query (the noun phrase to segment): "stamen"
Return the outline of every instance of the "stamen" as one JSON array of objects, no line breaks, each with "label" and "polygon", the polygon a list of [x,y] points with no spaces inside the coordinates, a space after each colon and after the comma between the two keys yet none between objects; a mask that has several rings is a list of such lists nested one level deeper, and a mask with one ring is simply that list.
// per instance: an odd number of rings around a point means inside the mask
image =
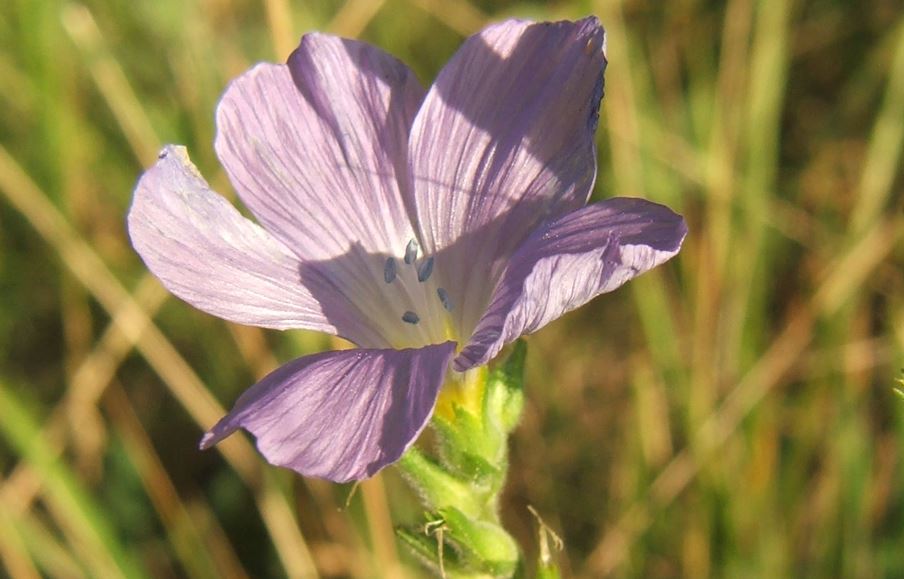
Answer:
[{"label": "stamen", "polygon": [[447,311],[451,312],[453,308],[450,298],[447,291],[443,288],[437,288],[437,295],[441,302],[443,306]]},{"label": "stamen", "polygon": [[386,261],[384,267],[384,281],[388,284],[393,282],[396,277],[397,271],[397,267],[394,258],[390,257]]},{"label": "stamen", "polygon": [[416,259],[419,247],[417,242],[415,239],[411,239],[408,243],[405,251],[404,262],[409,265],[413,263]]},{"label": "stamen", "polygon": [[434,257],[431,256],[425,261],[421,263],[418,269],[417,273],[418,281],[423,283],[428,280],[432,273],[433,269],[434,261]]},{"label": "stamen", "polygon": [[415,313],[411,311],[406,311],[402,316],[402,320],[407,323],[412,324],[417,324],[420,320],[419,316]]}]

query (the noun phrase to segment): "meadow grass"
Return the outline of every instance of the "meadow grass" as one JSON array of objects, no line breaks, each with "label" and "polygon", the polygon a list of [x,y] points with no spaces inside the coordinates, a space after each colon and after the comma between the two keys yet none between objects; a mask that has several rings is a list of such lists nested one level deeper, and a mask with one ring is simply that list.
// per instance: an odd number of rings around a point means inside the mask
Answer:
[{"label": "meadow grass", "polygon": [[276,333],[229,325],[169,297],[132,252],[123,224],[135,180],[164,143],[183,143],[218,192],[234,195],[213,153],[213,111],[224,86],[256,60],[283,61],[304,32],[315,29],[372,41],[410,64],[427,85],[466,35],[509,15],[553,20],[597,14],[608,30],[609,71],[598,139],[600,167],[594,197],[639,196],[668,204],[686,216],[691,231],[677,259],[547,327],[529,340],[526,414],[512,441],[511,472],[502,518],[532,556],[539,546],[533,508],[565,541],[558,558],[566,577],[904,577],[904,400],[894,394],[904,367],[904,17],[892,0],[730,0],[726,2],[613,0],[518,3],[468,0],[357,0],[314,2],[215,0],[149,2],[10,0],[0,15],[0,451],[0,569],[11,577],[419,577],[424,572],[394,541],[393,525],[423,520],[419,506],[392,468],[356,488],[303,479],[265,464],[245,435],[236,435],[209,452],[196,451],[199,437],[253,380],[292,357],[337,345],[307,332]]}]

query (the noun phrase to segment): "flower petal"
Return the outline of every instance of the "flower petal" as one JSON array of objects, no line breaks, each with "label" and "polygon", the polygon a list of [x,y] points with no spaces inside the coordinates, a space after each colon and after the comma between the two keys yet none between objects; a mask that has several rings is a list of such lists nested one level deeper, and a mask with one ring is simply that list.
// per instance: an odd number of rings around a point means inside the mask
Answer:
[{"label": "flower petal", "polygon": [[[605,66],[605,34],[595,17],[576,22],[536,23],[510,20],[490,27],[468,39],[440,73],[415,120],[409,144],[416,208],[421,238],[428,254],[445,250],[437,267],[444,277],[441,283],[457,307],[464,329],[480,315],[507,259],[538,223],[579,208],[586,202],[596,174],[596,158],[593,140],[603,88],[603,73]],[[462,276],[478,267],[487,275]]]},{"label": "flower petal", "polygon": [[304,259],[327,259],[346,253],[354,244],[371,254],[399,254],[413,235],[397,177],[401,173],[407,180],[406,149],[408,132],[424,92],[411,71],[398,60],[367,44],[321,34],[307,34],[286,65],[260,64],[231,83],[217,110],[216,150],[241,199],[262,225]]},{"label": "flower petal", "polygon": [[455,347],[454,341],[413,350],[350,350],[317,354],[297,359],[281,367],[245,392],[238,400],[231,412],[217,423],[202,439],[201,448],[205,449],[217,443],[239,428],[245,428],[256,436],[258,448],[271,464],[290,468],[303,475],[328,479],[338,482],[367,478],[399,458],[414,441],[429,419]]},{"label": "flower petal", "polygon": [[[132,243],[148,267],[172,293],[203,311],[234,322],[277,329],[304,328],[339,334],[353,340],[369,338],[373,331],[350,316],[324,317],[322,306],[300,282],[300,260],[280,242],[240,214],[230,203],[210,189],[188,157],[184,147],[168,146],[162,150],[158,162],[139,179],[128,216],[128,228]],[[325,287],[319,289],[319,294],[335,296],[329,308],[338,312],[354,311],[336,291],[329,292]],[[307,284],[328,286],[327,282],[309,274]]]},{"label": "flower petal", "polygon": [[600,294],[614,290],[629,280],[666,261],[677,253],[688,230],[683,218],[664,206],[640,199],[613,198],[587,207],[565,216],[535,232],[514,254],[494,292],[492,301],[467,345],[453,362],[454,370],[461,371],[486,363],[496,355],[503,346],[524,334],[531,333]]}]

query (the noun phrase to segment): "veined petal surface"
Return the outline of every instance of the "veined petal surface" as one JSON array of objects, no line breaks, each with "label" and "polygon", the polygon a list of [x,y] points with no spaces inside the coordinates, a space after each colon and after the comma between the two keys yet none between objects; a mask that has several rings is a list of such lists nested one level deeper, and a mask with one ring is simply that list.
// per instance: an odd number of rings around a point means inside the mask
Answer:
[{"label": "veined petal surface", "polygon": [[[351,316],[327,319],[323,314],[322,305],[300,281],[299,259],[281,243],[260,227],[244,217],[225,199],[211,190],[189,159],[184,147],[168,146],[161,153],[157,163],[142,176],[137,185],[127,220],[131,242],[150,270],[172,293],[201,310],[234,322],[277,329],[304,328],[342,335],[352,340],[371,339],[372,330]],[[312,276],[311,283],[324,285],[320,293],[335,296],[336,303],[330,305],[337,311],[354,311],[335,291],[328,293],[326,280],[316,281]]]},{"label": "veined petal surface", "polygon": [[597,123],[605,63],[605,34],[595,17],[577,22],[537,23],[511,20],[489,27],[467,40],[440,73],[415,120],[409,144],[414,198],[420,235],[427,253],[437,253],[437,269],[457,311],[459,327],[467,332],[482,312],[506,260],[538,223],[581,207],[586,201],[595,178],[596,161],[593,137]]},{"label": "veined petal surface", "polygon": [[683,218],[664,206],[640,199],[628,198],[613,198],[586,207],[560,218],[535,232],[514,254],[494,292],[492,301],[470,340],[453,362],[454,370],[461,371],[484,364],[494,357],[504,345],[525,334],[531,333],[600,294],[614,290],[631,279],[666,261],[678,252],[688,230]]},{"label": "veined petal surface", "polygon": [[[303,283],[309,285],[308,277],[328,279],[334,287],[329,291],[341,293],[378,337],[355,341],[359,346],[376,348],[389,346],[386,336],[394,332],[404,311],[394,311],[387,297],[383,271],[387,257],[400,257],[414,234],[401,190],[408,178],[406,159],[407,135],[425,91],[405,65],[379,49],[357,41],[316,33],[305,35],[286,65],[260,64],[233,82],[225,93],[218,108],[216,150],[241,199],[262,225],[304,261]],[[345,314],[327,306],[325,312],[329,320]],[[332,298],[312,288],[315,297],[328,302]]]},{"label": "veined petal surface", "polygon": [[366,43],[315,33],[305,35],[286,65],[260,64],[231,83],[218,106],[216,150],[241,199],[262,225],[303,258],[322,260],[344,254],[355,244],[370,253],[401,253],[413,233],[401,193],[399,175],[407,180],[406,157],[407,136],[424,92],[411,71],[397,59]]},{"label": "veined petal surface", "polygon": [[200,446],[207,449],[241,427],[255,435],[259,451],[273,464],[290,468],[303,475],[343,482],[367,478],[398,459],[417,437],[429,419],[455,347],[453,341],[420,349],[398,350],[370,350],[360,349],[321,353],[297,359],[279,368],[244,393],[231,411],[204,436]]}]

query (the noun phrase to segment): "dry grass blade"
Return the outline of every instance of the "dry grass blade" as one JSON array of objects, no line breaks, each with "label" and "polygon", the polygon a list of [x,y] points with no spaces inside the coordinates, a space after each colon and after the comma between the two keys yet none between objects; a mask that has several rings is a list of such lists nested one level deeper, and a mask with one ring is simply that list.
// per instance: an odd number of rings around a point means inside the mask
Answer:
[{"label": "dry grass blade", "polygon": [[278,59],[284,61],[295,48],[295,40],[292,29],[291,10],[287,0],[265,0],[265,4],[269,29],[274,52]]},{"label": "dry grass blade", "polygon": [[386,0],[348,0],[336,14],[325,29],[338,35],[355,38],[359,36],[378,13],[384,4]]},{"label": "dry grass blade", "polygon": [[26,547],[23,539],[17,531],[11,515],[5,507],[5,501],[1,501],[0,506],[0,559],[11,579],[37,579],[41,577]]},{"label": "dry grass blade", "polygon": [[[113,426],[117,430],[127,449],[127,454],[135,466],[146,492],[166,529],[172,547],[189,576],[200,578],[215,576],[233,579],[243,579],[249,576],[233,559],[214,561],[209,556],[218,553],[207,548],[202,536],[202,530],[198,527],[161,462],[131,403],[122,388],[117,384],[106,398],[107,405]],[[211,514],[205,513],[201,520],[214,520]]]},{"label": "dry grass blade", "polygon": [[395,543],[395,535],[387,501],[385,486],[381,474],[361,482],[360,489],[376,558],[379,568],[383,570],[385,577],[402,579],[407,576],[399,561]]},{"label": "dry grass blade", "polygon": [[[145,329],[123,325],[121,329],[135,342],[138,349],[193,418],[204,428],[211,427],[225,412],[194,372],[89,246],[75,234],[56,209],[4,149],[0,146],[0,189],[17,210],[21,212],[54,249],[64,264],[109,313],[116,312],[124,303],[131,310],[129,319],[142,320]],[[285,499],[270,485],[261,486],[259,462],[246,440],[235,437],[217,447],[247,484],[256,491],[262,515],[288,573],[294,577],[317,575],[309,551]]]},{"label": "dry grass blade", "polygon": [[139,162],[146,164],[155,159],[160,147],[155,131],[121,67],[111,55],[109,49],[105,46],[103,36],[89,10],[82,5],[70,4],[63,9],[62,16],[64,27],[87,60],[89,71],[123,131]]},{"label": "dry grass blade", "polygon": [[409,0],[410,3],[430,14],[463,37],[467,37],[481,28],[488,21],[488,16],[472,4],[466,0]]},{"label": "dry grass blade", "polygon": [[889,74],[888,85],[884,98],[883,104],[875,123],[861,179],[859,200],[851,219],[851,230],[853,234],[859,234],[872,225],[880,215],[891,193],[895,175],[900,172],[902,146],[904,146],[904,108],[904,17],[890,33],[890,37],[897,40]]},{"label": "dry grass blade", "polygon": [[[811,307],[802,306],[792,317],[759,360],[736,386],[716,411],[703,422],[693,439],[692,451],[684,449],[666,465],[650,486],[649,500],[631,505],[613,527],[602,537],[588,559],[587,567],[593,574],[608,575],[626,558],[630,542],[650,524],[654,511],[661,509],[677,497],[688,485],[702,466],[701,459],[708,460],[738,427],[740,423],[781,380],[802,356],[813,337],[813,323],[817,316],[831,317],[857,291],[865,278],[878,268],[891,252],[904,230],[904,220],[895,219],[887,221],[870,236],[838,258],[828,271],[833,272],[817,291]],[[857,264],[856,268],[847,266],[853,262]]]},{"label": "dry grass blade", "polygon": [[526,375],[527,412],[512,440],[511,471],[501,515],[530,560],[537,560],[536,524],[523,506],[530,503],[554,518],[568,549],[559,558],[563,576],[588,577],[904,577],[904,488],[899,485],[904,424],[901,363],[904,352],[904,216],[899,191],[904,179],[904,16],[890,0],[815,3],[796,0],[667,3],[621,0],[492,3],[480,0],[331,0],[320,2],[211,0],[126,3],[107,0],[12,0],[0,17],[0,344],[0,416],[0,576],[18,579],[124,576],[353,577],[420,576],[413,560],[396,551],[390,523],[409,525],[421,515],[394,472],[350,489],[268,467],[243,433],[191,461],[191,438],[222,416],[216,392],[232,392],[272,371],[285,358],[348,346],[311,332],[273,332],[231,324],[193,323],[199,314],[173,300],[135,256],[123,229],[124,203],[138,171],[155,159],[160,139],[187,144],[215,190],[238,201],[215,152],[216,102],[226,84],[261,60],[281,62],[311,29],[366,39],[411,65],[426,85],[462,39],[509,17],[551,21],[597,15],[609,34],[606,97],[601,105],[595,197],[636,196],[665,204],[686,217],[690,231],[679,255],[662,267],[535,334]]},{"label": "dry grass blade", "polygon": [[[702,198],[710,212],[699,237],[690,240],[685,250],[694,250],[698,265],[695,315],[692,375],[688,387],[698,397],[701,386],[715,394],[724,367],[730,376],[746,357],[756,354],[753,362],[718,407],[691,417],[690,444],[659,471],[642,499],[632,501],[612,527],[606,530],[584,567],[589,577],[612,574],[631,552],[635,539],[651,527],[663,511],[692,481],[772,390],[787,380],[818,334],[815,321],[828,320],[853,301],[862,287],[880,270],[901,239],[902,219],[884,219],[874,210],[870,230],[852,238],[842,254],[820,268],[825,273],[808,303],[792,308],[780,332],[762,337],[762,300],[755,293],[766,290],[759,275],[772,270],[771,257],[760,249],[772,233],[766,225],[786,229],[773,215],[776,207],[791,210],[786,201],[778,198],[777,172],[781,148],[778,138],[785,97],[785,78],[789,65],[790,8],[779,3],[765,5],[735,0],[724,15],[723,60],[715,100],[715,114],[703,122],[715,121],[709,153],[684,155],[690,161],[704,163],[708,196]],[[631,56],[621,17],[621,2],[602,3],[610,29],[610,55],[621,55],[608,73],[608,104],[614,180],[620,193],[644,192],[644,165],[659,154],[656,147],[644,149],[644,138],[662,142],[653,106],[635,93],[630,70],[645,70],[650,64],[644,60],[629,64]],[[882,112],[869,151],[882,150],[864,170],[864,183],[887,182],[899,155],[898,133],[903,125],[897,121],[879,131],[888,112]],[[752,15],[756,18],[756,34],[749,55],[736,33]],[[722,341],[713,329],[726,315],[724,297],[731,301],[731,338]],[[890,80],[884,111],[900,106],[896,79]],[[673,166],[674,172],[699,183],[695,171]],[[861,199],[861,205],[873,197],[886,199],[887,189]],[[873,148],[880,133],[891,147]],[[749,87],[745,94],[742,69],[750,71]],[[644,106],[652,121],[638,123]],[[765,351],[754,350],[761,336],[766,342]],[[735,156],[746,159],[741,174]],[[731,192],[741,182],[740,199]],[[869,174],[883,175],[887,179],[868,179]],[[805,246],[814,242],[806,238],[798,240]],[[846,365],[844,372],[864,365]],[[865,363],[877,365],[875,355]],[[697,83],[708,88],[707,79]],[[748,68],[737,65],[749,60]]]},{"label": "dry grass blade", "polygon": [[[71,407],[95,407],[125,356],[133,349],[135,344],[121,328],[127,326],[135,328],[139,337],[150,322],[149,316],[138,320],[127,320],[127,316],[134,314],[135,310],[122,303],[120,308],[112,313],[113,320],[91,353],[83,359],[74,373],[67,389],[65,398],[46,421],[42,430],[53,452],[61,453],[64,448],[68,415]],[[27,510],[40,490],[40,478],[26,464],[19,464],[0,488],[0,500],[5,500],[21,513]],[[153,315],[166,299],[168,295],[154,278],[147,274],[137,287],[134,299],[148,316]]]},{"label": "dry grass blade", "polygon": [[[85,577],[83,568],[73,559],[72,552],[64,547],[34,512],[18,513],[10,503],[0,497],[0,527],[3,531],[2,536],[8,543],[18,542],[19,546],[28,550],[30,559],[29,564],[34,564],[47,575],[54,577],[78,578]],[[11,576],[15,579],[15,573]]]},{"label": "dry grass blade", "polygon": [[80,562],[86,566],[90,574],[101,577],[133,577],[138,578],[147,576],[138,565],[115,532],[111,522],[103,514],[99,504],[67,464],[54,457],[40,433],[39,424],[10,387],[4,382],[0,382],[0,434],[11,447],[43,477],[45,486],[46,506]]}]

